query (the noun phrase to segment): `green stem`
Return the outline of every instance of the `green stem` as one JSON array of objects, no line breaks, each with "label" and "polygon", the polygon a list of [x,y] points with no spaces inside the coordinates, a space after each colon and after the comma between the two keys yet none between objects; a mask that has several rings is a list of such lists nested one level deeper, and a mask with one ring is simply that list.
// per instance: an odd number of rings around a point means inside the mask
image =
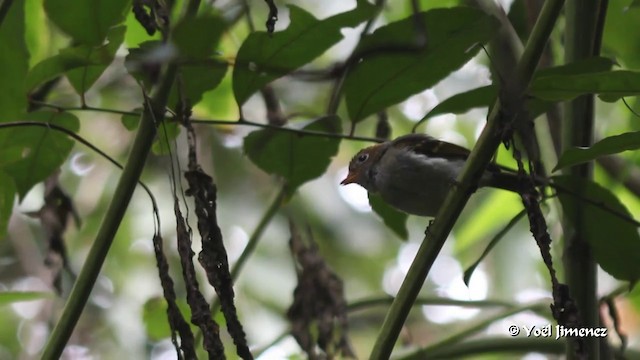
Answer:
[{"label": "green stem", "polygon": [[494,106],[487,123],[468,159],[453,191],[449,192],[445,201],[432,224],[427,228],[425,237],[418,252],[396,297],[388,312],[370,357],[372,359],[389,359],[399,333],[424,282],[447,237],[469,198],[477,186],[478,180],[501,142],[500,123],[512,122],[514,115],[518,113],[513,107],[520,106],[526,89],[532,77],[539,58],[564,4],[564,0],[547,0],[543,8],[522,56],[516,68],[516,83],[512,92],[506,94],[506,104],[499,99]]},{"label": "green stem", "polygon": [[522,306],[499,313],[486,319],[484,319],[451,336],[425,348],[408,355],[402,358],[403,360],[414,359],[423,359],[431,356],[431,354],[440,349],[455,348],[467,338],[479,332],[498,320],[500,320],[521,312],[543,308],[548,306],[548,305],[540,303],[533,304]]},{"label": "green stem", "polygon": [[[516,338],[502,337],[494,337],[492,338],[484,338],[480,340],[470,341],[460,343],[455,346],[446,347],[435,349],[428,354],[428,359],[448,359],[465,358],[471,356],[478,356],[484,354],[508,354],[509,356],[522,355],[533,352],[547,354],[562,354],[565,341],[556,339],[552,337],[548,338],[542,337],[520,337]],[[425,352],[419,352],[412,356],[403,357],[402,360],[425,359]]]},{"label": "green stem", "polygon": [[[599,319],[597,289],[597,266],[583,232],[585,228],[582,211],[578,210],[574,219],[566,219],[563,223],[565,238],[563,257],[566,276],[566,282],[569,287],[571,296],[575,300],[583,327],[596,327],[600,324]],[[569,63],[596,55],[595,44],[600,41],[596,38],[600,0],[571,0],[567,2],[566,15],[566,31],[565,36],[566,42],[565,61]],[[576,146],[589,146],[593,143],[594,99],[593,95],[585,95],[567,103],[565,107],[565,118],[563,122],[563,145],[564,149]],[[589,179],[593,174],[593,163],[587,163],[567,169],[569,174]],[[587,353],[591,359],[599,359],[599,338],[583,338],[586,348],[582,351]],[[566,357],[572,359],[576,357],[578,343],[570,341],[567,344]],[[578,206],[577,210],[585,207]]]},{"label": "green stem", "polygon": [[138,182],[148,154],[156,134],[156,125],[153,118],[162,118],[171,87],[176,73],[176,66],[169,66],[162,83],[152,99],[153,109],[147,107],[141,118],[140,125],[128,160],[125,166],[110,204],[95,241],[91,248],[83,267],[71,292],[60,319],[54,329],[42,355],[42,359],[58,359],[68,341],[92,290],[113,240]]},{"label": "green stem", "polygon": [[[450,306],[471,307],[484,308],[493,307],[514,308],[513,304],[505,301],[495,300],[460,300],[445,298],[433,298],[430,297],[426,298],[417,298],[414,303],[414,305],[433,305]],[[392,303],[394,299],[388,296],[383,297],[370,298],[353,301],[348,304],[348,311],[351,312],[369,308],[373,306],[388,305]]]}]

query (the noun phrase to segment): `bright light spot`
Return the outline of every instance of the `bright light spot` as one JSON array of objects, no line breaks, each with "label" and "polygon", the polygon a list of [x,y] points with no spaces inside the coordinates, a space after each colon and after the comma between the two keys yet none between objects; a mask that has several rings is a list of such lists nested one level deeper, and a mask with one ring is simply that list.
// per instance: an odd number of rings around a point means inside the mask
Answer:
[{"label": "bright light spot", "polygon": [[[445,140],[443,138],[444,134],[456,132],[456,116],[453,114],[442,114],[444,115],[439,115],[429,119],[430,120],[426,123],[425,132],[439,139]],[[463,143],[459,145],[465,145]]]},{"label": "bright light spot", "polygon": [[423,118],[426,114],[438,104],[439,100],[432,88],[423,92],[410,97],[406,101],[401,104],[400,109],[405,116],[411,120],[418,121]]},{"label": "bright light spot", "polygon": [[539,353],[530,353],[532,354],[528,354],[521,358],[524,360],[545,360],[549,358],[544,355]]},{"label": "bright light spot", "polygon": [[[44,305],[45,301],[43,298],[43,300],[25,301],[11,303],[11,306],[14,312],[19,316],[26,319],[32,319],[39,313]],[[40,279],[35,277],[27,277],[19,280],[13,285],[12,291],[21,292],[31,291],[42,292],[49,292],[50,288]]]},{"label": "bright light spot", "polygon": [[152,241],[148,238],[139,238],[135,240],[134,240],[130,246],[129,248],[131,252],[145,254],[153,254],[154,252],[154,246]]},{"label": "bright light spot", "polygon": [[168,338],[159,342],[154,345],[151,351],[150,359],[155,360],[176,360],[177,358],[176,349]]},{"label": "bright light spot", "polygon": [[[430,279],[438,286],[437,291],[439,296],[459,300],[481,300],[486,298],[488,291],[488,280],[485,272],[480,269],[476,269],[468,287],[464,284],[462,276],[462,269],[458,261],[449,256],[441,255],[434,264],[433,269],[430,275]],[[422,309],[425,316],[431,321],[437,323],[447,323],[456,321],[469,319],[478,314],[481,310],[476,308],[472,308],[455,306],[423,306]]]},{"label": "bright light spot", "polygon": [[227,254],[230,262],[236,261],[244,250],[248,242],[249,237],[245,230],[238,226],[234,225],[230,227],[229,232],[225,238]]},{"label": "bright light spot", "polygon": [[112,307],[114,302],[114,285],[111,279],[105,276],[100,276],[98,279],[97,284],[92,293],[91,301],[97,306],[101,308],[106,309]]},{"label": "bright light spot", "polygon": [[446,287],[462,278],[462,270],[460,265],[457,260],[450,256],[442,254],[440,254],[436,260],[429,275],[429,279],[437,285],[441,287]]},{"label": "bright light spot", "polygon": [[90,160],[90,156],[82,152],[78,152],[73,154],[71,158],[69,167],[71,171],[75,174],[79,176],[84,176],[88,174],[96,165]]},{"label": "bright light spot", "polygon": [[515,296],[516,300],[521,303],[529,303],[545,299],[552,299],[552,294],[547,290],[536,288],[530,288],[519,292]]},{"label": "bright light spot", "polygon": [[388,294],[392,296],[396,295],[405,277],[405,273],[396,266],[392,267],[387,269],[384,274],[382,282],[382,286],[384,291]]},{"label": "bright light spot", "polygon": [[[360,212],[371,212],[371,207],[369,203],[367,191],[359,185],[354,184],[350,184],[345,186],[340,185],[338,188],[338,192],[342,199],[350,205],[354,209]],[[348,170],[346,167],[337,172],[336,178],[336,183],[339,183],[347,176]]]},{"label": "bright light spot", "polygon": [[243,144],[243,136],[240,134],[229,133],[221,137],[222,141],[222,145],[226,148],[236,149],[237,148],[241,148]]},{"label": "bright light spot", "polygon": [[62,358],[77,360],[90,360],[96,358],[90,354],[90,350],[86,347],[75,345],[67,345],[64,350]]},{"label": "bright light spot", "polygon": [[282,359],[297,358],[293,355],[299,353],[299,346],[293,338],[290,336],[281,341],[277,344],[270,347],[260,355],[257,359],[262,360],[269,360]]},{"label": "bright light spot", "polygon": [[415,257],[420,245],[417,243],[408,243],[402,245],[398,253],[397,260],[399,269],[405,274],[408,272],[409,268]]},{"label": "bright light spot", "polygon": [[22,321],[19,326],[17,333],[18,340],[25,352],[31,355],[34,355],[40,352],[44,346],[49,334],[49,328],[47,324],[43,322]]}]

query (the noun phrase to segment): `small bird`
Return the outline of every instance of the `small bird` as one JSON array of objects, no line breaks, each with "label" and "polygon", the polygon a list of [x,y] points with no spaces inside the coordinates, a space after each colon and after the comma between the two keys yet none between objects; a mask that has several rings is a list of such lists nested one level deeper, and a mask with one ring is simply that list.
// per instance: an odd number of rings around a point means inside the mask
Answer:
[{"label": "small bird", "polygon": [[[371,146],[361,150],[350,160],[348,176],[340,183],[344,185],[354,183],[364,187],[368,192],[379,194],[384,201],[396,208],[407,213],[422,216],[434,217],[443,203],[451,186],[455,184],[457,178],[469,154],[469,150],[457,145],[439,140],[424,134],[408,134],[393,140]],[[479,182],[479,187],[494,187],[516,192],[521,188],[521,182],[516,173],[492,164],[482,176]]]}]

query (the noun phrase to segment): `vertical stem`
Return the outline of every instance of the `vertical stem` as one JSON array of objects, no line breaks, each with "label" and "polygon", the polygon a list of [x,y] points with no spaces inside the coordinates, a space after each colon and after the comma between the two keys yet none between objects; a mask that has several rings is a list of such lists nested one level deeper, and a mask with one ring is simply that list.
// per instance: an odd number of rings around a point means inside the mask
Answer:
[{"label": "vertical stem", "polygon": [[[578,205],[575,218],[564,220],[565,237],[563,258],[566,276],[566,282],[570,289],[571,295],[576,302],[581,319],[584,327],[599,327],[599,321],[597,297],[597,279],[596,274],[597,266],[583,232],[585,228],[583,215]],[[567,63],[590,57],[594,54],[594,48],[599,4],[600,0],[568,0],[566,10],[565,59]],[[575,146],[589,146],[593,143],[594,101],[593,95],[585,95],[565,104],[565,118],[563,124],[563,146],[565,150]],[[569,174],[585,178],[591,178],[593,173],[592,163],[587,163],[567,169]],[[597,338],[584,338],[586,347],[585,351],[591,359],[599,359],[599,342]],[[575,357],[575,342],[567,342],[567,358],[571,359]]]}]

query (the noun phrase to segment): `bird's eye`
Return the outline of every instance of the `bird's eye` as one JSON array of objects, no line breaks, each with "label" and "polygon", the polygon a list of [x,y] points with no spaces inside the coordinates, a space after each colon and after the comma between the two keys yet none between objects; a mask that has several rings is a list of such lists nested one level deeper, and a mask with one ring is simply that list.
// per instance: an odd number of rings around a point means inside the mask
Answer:
[{"label": "bird's eye", "polygon": [[358,155],[357,160],[359,163],[363,163],[364,162],[369,158],[369,154],[365,153],[361,153],[363,154]]}]

